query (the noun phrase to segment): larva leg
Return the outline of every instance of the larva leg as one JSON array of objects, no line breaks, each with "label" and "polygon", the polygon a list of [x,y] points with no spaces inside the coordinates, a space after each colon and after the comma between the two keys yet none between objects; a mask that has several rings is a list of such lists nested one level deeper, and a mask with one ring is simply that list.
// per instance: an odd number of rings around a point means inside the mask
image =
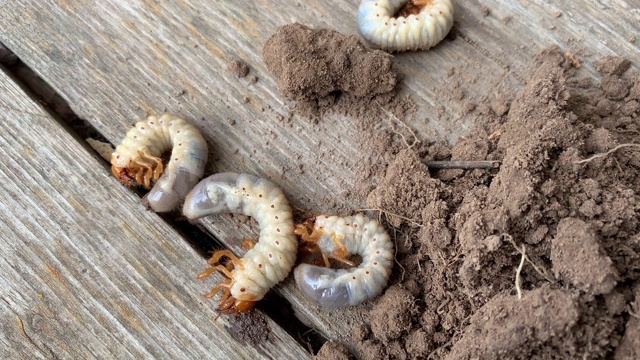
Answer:
[{"label": "larva leg", "polygon": [[209,293],[205,294],[205,298],[213,298],[222,288],[223,294],[223,298],[230,296],[229,295],[229,290],[231,282],[231,280],[230,279],[226,279],[212,289]]},{"label": "larva leg", "polygon": [[226,277],[230,278],[234,277],[233,276],[230,270],[228,270],[225,266],[221,265],[218,265],[214,268],[216,269],[225,275]]},{"label": "larva leg", "polygon": [[208,262],[211,265],[213,265],[219,262],[219,261],[223,256],[227,256],[233,263],[235,265],[242,269],[244,268],[242,261],[229,250],[219,250],[221,251],[216,251]]},{"label": "larva leg", "polygon": [[[318,252],[320,252],[325,265],[328,269],[330,265],[329,259],[325,253],[321,251],[321,250],[317,243],[324,233],[322,229],[314,227],[313,224],[314,219],[313,218],[305,220],[303,223],[296,224],[294,231],[294,234],[298,235],[305,243],[310,243],[302,248],[302,249],[312,254]],[[310,233],[309,231],[310,227],[312,229]]]},{"label": "larva leg", "polygon": [[331,253],[330,257],[349,266],[355,266],[355,264],[347,259],[349,252],[342,240],[344,238],[335,234],[332,234],[331,238],[338,248]]},{"label": "larva leg", "polygon": [[199,279],[203,279],[208,277],[217,271],[218,270],[214,267],[210,267],[206,269],[196,277]]},{"label": "larva leg", "polygon": [[[323,234],[322,230],[313,226],[314,218],[311,218],[306,220],[302,223],[295,225],[294,234],[299,235],[303,241],[312,243],[316,243],[321,238]],[[312,229],[310,233],[310,229]]]},{"label": "larva leg", "polygon": [[244,249],[249,250],[254,248],[256,244],[257,243],[253,240],[249,238],[244,238],[241,245]]},{"label": "larva leg", "polygon": [[206,269],[196,277],[199,279],[203,279],[211,275],[217,271],[219,271],[224,275],[229,278],[232,278],[233,276],[230,270],[226,267],[222,265],[215,265],[217,266],[213,266]]},{"label": "larva leg", "polygon": [[154,181],[157,181],[162,174],[164,170],[162,159],[158,157],[152,155],[146,150],[142,152],[141,157],[147,164],[152,163],[149,167],[153,170],[148,173],[149,178],[153,178]]},{"label": "larva leg", "polygon": [[218,308],[218,309],[223,311],[224,312],[232,310],[230,309],[233,305],[235,303],[236,299],[232,297],[228,297],[228,298],[221,302]]},{"label": "larva leg", "polygon": [[139,183],[143,183],[145,187],[149,187],[151,183],[151,177],[153,173],[153,169],[151,165],[142,156],[132,160],[131,168],[137,169],[136,175],[136,179]]}]

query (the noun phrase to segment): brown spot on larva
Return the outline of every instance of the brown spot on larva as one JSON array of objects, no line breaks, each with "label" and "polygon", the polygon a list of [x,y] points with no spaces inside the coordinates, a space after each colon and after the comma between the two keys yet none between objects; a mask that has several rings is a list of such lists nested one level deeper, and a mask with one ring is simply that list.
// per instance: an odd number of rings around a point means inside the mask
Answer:
[{"label": "brown spot on larva", "polygon": [[241,288],[240,290],[241,292],[245,292],[247,290],[245,288]]},{"label": "brown spot on larva", "polygon": [[273,209],[275,207],[272,203],[271,208]]},{"label": "brown spot on larva", "polygon": [[270,252],[268,255],[269,258],[272,258],[273,256]]},{"label": "brown spot on larva", "polygon": [[365,272],[367,275],[371,273],[368,271]]},{"label": "brown spot on larva", "polygon": [[182,146],[182,143],[179,143],[178,146]]},{"label": "brown spot on larva", "polygon": [[379,249],[377,252],[376,250],[376,254],[380,254],[380,253]]},{"label": "brown spot on larva", "polygon": [[275,219],[279,219],[279,218],[276,214]]},{"label": "brown spot on larva", "polygon": [[262,198],[263,196],[263,194],[259,194],[259,198]]},{"label": "brown spot on larva", "polygon": [[279,241],[275,241],[275,243],[276,245],[280,245],[280,242]]},{"label": "brown spot on larva", "polygon": [[145,129],[142,125],[140,128],[141,130],[145,130]]},{"label": "brown spot on larva", "polygon": [[354,280],[356,280],[356,277],[354,276],[351,278]]},{"label": "brown spot on larva", "polygon": [[175,161],[178,161],[178,158],[174,158]]},{"label": "brown spot on larva", "polygon": [[372,240],[372,242],[375,242],[377,239],[374,237]]},{"label": "brown spot on larva", "polygon": [[379,264],[376,262],[374,262],[373,265],[376,266]]},{"label": "brown spot on larva", "polygon": [[246,187],[243,187],[242,190],[245,191],[246,191]]},{"label": "brown spot on larva", "polygon": [[353,225],[355,229],[356,228],[359,226],[356,224]]},{"label": "brown spot on larva", "polygon": [[258,268],[262,268],[263,265],[262,264],[258,264]]},{"label": "brown spot on larva", "polygon": [[275,230],[278,232],[282,231],[278,228]]}]

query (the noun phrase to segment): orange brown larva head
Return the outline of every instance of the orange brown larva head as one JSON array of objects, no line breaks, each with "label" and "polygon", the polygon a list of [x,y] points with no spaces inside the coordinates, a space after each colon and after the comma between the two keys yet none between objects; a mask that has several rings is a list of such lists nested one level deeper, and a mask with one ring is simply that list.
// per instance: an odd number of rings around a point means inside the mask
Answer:
[{"label": "orange brown larva head", "polygon": [[254,307],[257,301],[251,300],[240,300],[233,297],[229,297],[226,301],[221,302],[218,308],[222,313],[226,314],[243,313],[248,311]]},{"label": "orange brown larva head", "polygon": [[223,308],[221,304],[219,308],[222,312],[227,314],[242,313],[246,312],[253,308],[257,302],[255,301],[249,301],[235,300],[235,301],[232,305],[227,308]]}]

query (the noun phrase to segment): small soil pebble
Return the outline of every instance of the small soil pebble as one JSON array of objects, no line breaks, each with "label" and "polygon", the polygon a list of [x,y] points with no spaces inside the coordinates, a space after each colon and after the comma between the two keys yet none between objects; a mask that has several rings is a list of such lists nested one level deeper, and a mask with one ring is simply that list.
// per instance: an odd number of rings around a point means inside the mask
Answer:
[{"label": "small soil pebble", "polygon": [[233,73],[237,78],[242,78],[248,75],[250,70],[248,64],[241,60],[233,60],[228,63],[227,67],[227,71],[229,71]]}]

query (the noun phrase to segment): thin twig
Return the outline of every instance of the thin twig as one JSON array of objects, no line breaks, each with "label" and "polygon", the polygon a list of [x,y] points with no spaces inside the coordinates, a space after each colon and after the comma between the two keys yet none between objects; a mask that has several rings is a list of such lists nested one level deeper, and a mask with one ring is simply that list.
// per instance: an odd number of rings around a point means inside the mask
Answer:
[{"label": "thin twig", "polygon": [[546,270],[542,269],[541,269],[530,259],[528,255],[522,253],[522,251],[520,250],[511,236],[507,234],[503,234],[502,236],[504,236],[520,254],[524,256],[527,261],[531,264],[535,271],[539,273],[542,276],[548,281],[551,283],[555,283],[555,280],[547,274]]},{"label": "thin twig", "polygon": [[427,167],[435,169],[489,169],[496,168],[500,167],[500,161],[491,160],[489,161],[429,161],[425,162]]},{"label": "thin twig", "polygon": [[398,248],[397,243],[397,233],[395,227],[394,230],[394,239],[395,247],[394,258],[394,262],[401,268],[402,272],[401,278],[400,282],[402,283],[404,279],[404,276],[406,271],[404,267],[397,259]]},{"label": "thin twig", "polygon": [[403,126],[410,132],[413,137],[413,144],[409,145],[404,135],[394,129],[392,129],[396,134],[400,135],[407,148],[410,149],[420,142],[417,137],[414,131],[407,125],[402,121],[399,119],[392,113],[383,108],[381,104],[380,103],[376,101],[376,102],[379,106],[381,110],[391,118],[395,120]]},{"label": "thin twig", "polygon": [[516,273],[515,284],[517,292],[517,296],[519,300],[522,299],[521,280],[521,272],[525,261],[526,255],[526,249],[524,243],[522,246],[522,255],[520,263],[516,271]]},{"label": "thin twig", "polygon": [[640,144],[630,143],[625,143],[627,144],[622,144],[617,146],[610,150],[604,153],[602,153],[596,154],[586,159],[584,159],[579,161],[575,161],[572,163],[576,164],[580,164],[589,162],[594,160],[598,158],[603,158],[616,151],[622,148],[629,147],[640,147]]}]

